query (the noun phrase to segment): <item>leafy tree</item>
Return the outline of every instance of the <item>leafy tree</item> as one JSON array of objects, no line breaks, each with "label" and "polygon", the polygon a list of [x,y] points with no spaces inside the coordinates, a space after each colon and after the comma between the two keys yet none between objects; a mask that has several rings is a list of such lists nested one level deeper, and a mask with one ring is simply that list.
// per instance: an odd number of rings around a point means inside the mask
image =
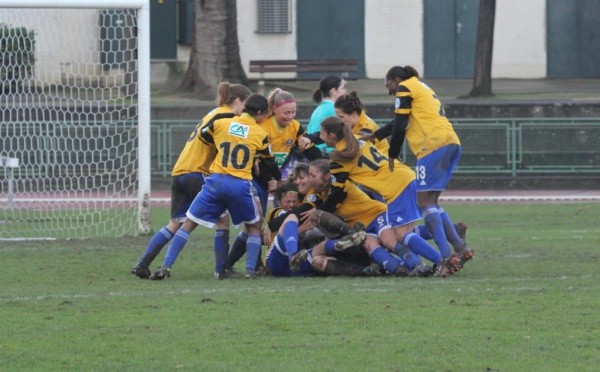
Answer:
[{"label": "leafy tree", "polygon": [[480,0],[479,14],[477,35],[476,48],[476,53],[474,71],[473,87],[467,97],[488,96],[493,96],[492,89],[492,81],[491,77],[492,65],[493,41],[495,17],[496,5],[496,0]]},{"label": "leafy tree", "polygon": [[223,81],[248,85],[248,79],[242,67],[237,32],[237,13],[236,0],[194,0],[195,22],[188,68],[180,85],[179,90],[191,92],[199,98],[208,99],[214,98],[218,84]]}]

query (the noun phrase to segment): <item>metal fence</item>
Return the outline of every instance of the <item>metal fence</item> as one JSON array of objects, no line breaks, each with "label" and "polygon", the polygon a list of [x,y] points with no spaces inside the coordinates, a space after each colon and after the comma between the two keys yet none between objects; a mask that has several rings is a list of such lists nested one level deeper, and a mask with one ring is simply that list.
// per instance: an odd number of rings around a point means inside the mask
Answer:
[{"label": "metal fence", "polygon": [[[515,119],[453,119],[452,123],[461,141],[462,155],[455,174],[503,174],[514,177],[527,174],[578,174],[591,173],[600,174],[600,118],[517,118]],[[180,121],[162,120],[152,122],[152,176],[170,177],[172,167],[190,134],[198,121]],[[415,163],[415,159],[407,146],[403,146],[402,161],[412,167]],[[374,120],[380,124],[389,120]]]},{"label": "metal fence", "polygon": [[[487,174],[513,176],[539,174],[600,174],[600,118],[536,118],[519,118],[515,119],[453,119],[452,123],[461,141],[463,153],[455,174]],[[118,157],[117,152],[132,153],[131,141],[126,141],[123,134],[109,136],[109,132],[96,135],[85,134],[86,126],[69,125],[70,129],[82,131],[81,138],[94,138],[93,147],[87,142],[80,144],[76,141],[61,145],[53,143],[61,140],[61,129],[65,124],[58,123],[28,123],[25,128],[19,127],[20,134],[11,126],[0,126],[0,143],[18,149],[22,164],[31,163],[29,173],[49,177],[56,173],[77,176],[100,176],[108,171],[101,169],[80,169],[79,163],[90,160],[114,163]],[[169,177],[173,166],[197,122],[192,120],[157,120],[151,122],[151,172],[153,177]],[[411,167],[415,164],[415,159],[407,146],[403,146],[402,160]],[[25,168],[15,168],[14,177],[27,176]],[[5,179],[8,168],[0,167],[0,182]],[[135,138],[135,130],[126,137]],[[388,120],[375,120],[381,124]],[[63,152],[68,155],[57,158]],[[5,155],[0,147],[0,155]]]}]

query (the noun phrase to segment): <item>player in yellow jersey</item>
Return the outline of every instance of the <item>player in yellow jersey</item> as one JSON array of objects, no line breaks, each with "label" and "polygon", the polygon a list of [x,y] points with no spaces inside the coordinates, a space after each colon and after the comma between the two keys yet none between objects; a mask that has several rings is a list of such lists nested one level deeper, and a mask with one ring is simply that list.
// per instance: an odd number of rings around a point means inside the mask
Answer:
[{"label": "player in yellow jersey", "polygon": [[[209,144],[213,142],[218,151],[215,160],[210,168],[211,175],[206,179],[205,185],[192,203],[186,214],[187,219],[177,232],[167,252],[163,266],[151,276],[151,279],[164,279],[170,277],[170,269],[177,256],[188,240],[191,232],[199,225],[212,228],[224,211],[228,211],[234,225],[244,224],[248,232],[246,272],[248,278],[254,278],[256,264],[260,250],[260,232],[261,220],[258,208],[255,204],[252,194],[252,170],[255,157],[259,153],[265,156],[264,161],[272,160],[267,133],[256,124],[266,116],[268,105],[265,97],[254,94],[246,100],[242,115],[233,118],[214,121],[203,127],[200,133],[202,140]],[[215,246],[215,278],[223,278],[224,272],[226,250]]]},{"label": "player in yellow jersey", "polygon": [[[455,271],[456,256],[444,263],[441,254],[421,237],[413,232],[414,228],[414,222],[422,218],[417,203],[415,181],[415,174],[410,168],[396,160],[395,171],[390,171],[388,164],[390,160],[379,152],[369,141],[357,140],[347,125],[338,117],[328,117],[321,124],[321,137],[327,145],[336,148],[331,154],[331,173],[335,181],[332,186],[332,195],[343,193],[346,182],[351,181],[381,196],[388,207],[388,215],[397,243],[394,248],[394,252],[403,259],[408,269],[418,276],[428,276],[432,275],[432,270],[424,265],[410,250],[426,258],[435,264],[435,276],[443,277]],[[353,150],[359,148],[358,154]]]},{"label": "player in yellow jersey", "polygon": [[[419,79],[419,73],[411,66],[393,66],[386,75],[385,84],[390,94],[395,96],[395,120],[373,134],[375,138],[383,138],[391,133],[390,148],[388,154],[390,159],[398,158],[405,138],[411,150],[417,158],[416,172],[418,205],[423,215],[427,227],[444,258],[451,256],[450,242],[459,258],[457,266],[461,267],[474,256],[473,252],[458,235],[449,216],[439,204],[439,197],[449,182],[460,158],[461,148],[459,139],[445,114],[442,104],[433,90]],[[395,163],[390,161],[389,165],[392,170]]]},{"label": "player in yellow jersey", "polygon": [[[223,82],[218,85],[216,102],[218,107],[210,111],[195,128],[186,143],[172,171],[171,194],[171,217],[169,223],[158,231],[150,241],[139,262],[131,269],[131,273],[143,279],[148,278],[151,274],[149,266],[162,249],[170,240],[186,219],[185,214],[196,196],[203,186],[205,178],[209,175],[209,168],[216,154],[216,148],[204,143],[197,138],[200,128],[212,121],[224,118],[230,118],[236,115],[240,115],[244,106],[244,102],[251,93],[247,87],[239,84],[231,84]],[[229,216],[224,216],[218,223],[214,241],[215,246],[222,245],[229,246]]]},{"label": "player in yellow jersey", "polygon": [[[326,198],[319,209],[335,214],[343,218],[346,223],[352,226],[356,222],[362,223],[365,227],[367,238],[363,246],[373,261],[379,265],[382,269],[398,276],[408,276],[408,271],[402,264],[401,260],[392,256],[388,250],[393,251],[397,242],[388,220],[387,207],[384,203],[371,199],[353,183],[348,180],[339,187],[333,188],[334,184],[338,185],[337,181],[330,171],[330,160],[320,159],[310,163],[309,174],[311,183],[317,192],[321,192]],[[326,241],[324,248],[324,253],[331,249]],[[313,260],[319,254],[313,251]],[[357,145],[355,149],[357,156],[359,149]],[[349,136],[354,138],[349,129],[348,130]],[[306,213],[305,217],[313,217]]]},{"label": "player in yellow jersey", "polygon": [[[353,134],[357,137],[362,136],[362,133],[373,133],[379,129],[379,127],[372,119],[367,116],[363,104],[359,98],[356,91],[352,91],[339,97],[335,102],[335,114],[344,121],[343,122],[351,128]],[[387,139],[383,138],[382,140],[374,139],[374,144],[378,151],[383,154],[388,154],[389,146]]]},{"label": "player in yellow jersey", "polygon": [[[278,167],[282,170],[282,178],[286,176],[285,169],[297,161],[289,156],[294,148],[302,152],[303,156],[311,160],[323,157],[322,153],[316,148],[306,136],[306,131],[295,118],[296,114],[296,100],[292,94],[279,88],[275,88],[268,94],[269,112],[267,117],[258,124],[268,133],[272,152]],[[266,167],[267,163],[262,162],[259,157],[257,161],[258,174],[253,178],[253,184],[258,194],[263,212],[266,213],[269,193],[274,191],[278,184],[270,177],[271,170]],[[236,237],[232,245],[227,261],[227,270],[234,273],[233,266],[245,253],[247,231],[241,231]]]}]

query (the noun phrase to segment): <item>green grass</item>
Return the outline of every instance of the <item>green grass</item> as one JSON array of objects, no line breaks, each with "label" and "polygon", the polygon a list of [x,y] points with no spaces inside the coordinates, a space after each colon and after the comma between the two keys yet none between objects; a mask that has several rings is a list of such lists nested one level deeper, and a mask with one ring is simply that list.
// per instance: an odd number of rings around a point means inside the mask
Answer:
[{"label": "green grass", "polygon": [[[597,204],[574,204],[445,205],[453,218],[469,222],[467,239],[477,256],[457,275],[444,279],[369,278],[262,278],[253,282],[241,279],[213,280],[212,230],[197,228],[174,268],[170,279],[160,282],[141,280],[128,274],[150,237],[1,243],[2,277],[0,296],[0,358],[4,370],[106,370],[307,371],[571,371],[594,371],[600,363],[600,325],[598,318],[600,291],[597,269],[600,259],[600,210]],[[153,225],[156,230],[167,220],[167,210],[153,210]]]}]

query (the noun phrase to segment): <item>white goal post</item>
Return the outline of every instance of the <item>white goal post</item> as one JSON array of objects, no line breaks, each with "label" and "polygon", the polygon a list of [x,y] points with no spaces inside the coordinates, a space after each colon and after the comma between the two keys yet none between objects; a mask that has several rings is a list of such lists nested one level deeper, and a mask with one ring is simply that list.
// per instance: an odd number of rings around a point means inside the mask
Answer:
[{"label": "white goal post", "polygon": [[0,172],[0,240],[81,238],[135,235],[150,232],[150,142],[150,25],[149,0],[0,0],[0,158],[4,159]]}]

